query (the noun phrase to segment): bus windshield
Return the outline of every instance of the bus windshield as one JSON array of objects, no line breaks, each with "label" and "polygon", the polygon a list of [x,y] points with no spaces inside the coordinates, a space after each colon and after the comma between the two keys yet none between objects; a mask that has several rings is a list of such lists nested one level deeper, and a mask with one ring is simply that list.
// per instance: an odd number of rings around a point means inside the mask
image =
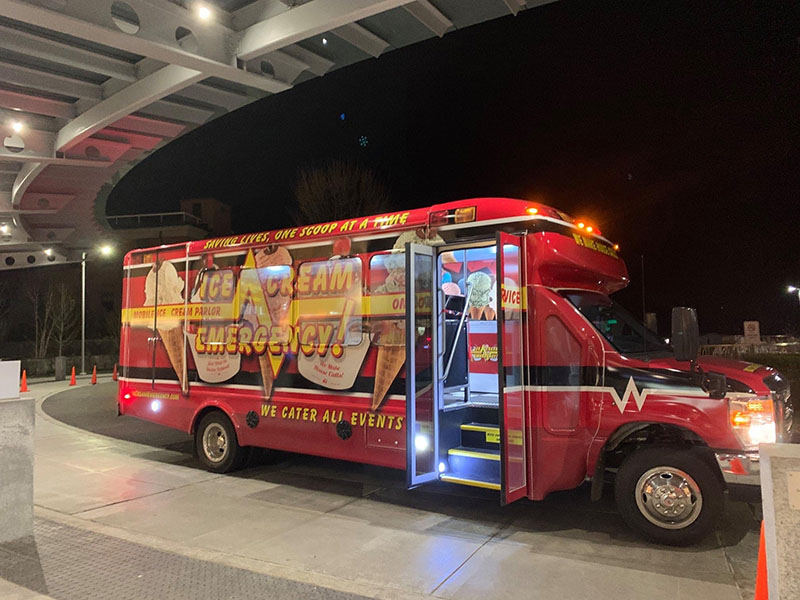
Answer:
[{"label": "bus windshield", "polygon": [[672,352],[671,347],[620,305],[604,295],[594,292],[570,290],[562,291],[563,296],[580,311],[611,344],[616,350],[625,355],[636,354],[668,354]]}]

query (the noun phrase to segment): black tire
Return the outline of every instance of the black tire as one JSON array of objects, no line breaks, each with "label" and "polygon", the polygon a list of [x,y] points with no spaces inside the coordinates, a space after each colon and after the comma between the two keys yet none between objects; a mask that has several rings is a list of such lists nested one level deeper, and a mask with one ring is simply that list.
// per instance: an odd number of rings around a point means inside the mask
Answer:
[{"label": "black tire", "polygon": [[[195,434],[195,450],[199,459],[206,469],[215,473],[227,473],[241,468],[247,460],[249,448],[240,446],[233,426],[229,418],[222,412],[216,410],[205,415],[198,424]],[[210,443],[204,443],[207,435]],[[214,440],[218,440],[218,445],[214,446]]]},{"label": "black tire", "polygon": [[657,543],[681,546],[696,543],[710,533],[724,506],[723,486],[719,476],[702,457],[699,450],[678,449],[666,447],[645,447],[635,451],[624,460],[617,473],[615,483],[615,496],[619,512],[628,526],[642,536]]}]

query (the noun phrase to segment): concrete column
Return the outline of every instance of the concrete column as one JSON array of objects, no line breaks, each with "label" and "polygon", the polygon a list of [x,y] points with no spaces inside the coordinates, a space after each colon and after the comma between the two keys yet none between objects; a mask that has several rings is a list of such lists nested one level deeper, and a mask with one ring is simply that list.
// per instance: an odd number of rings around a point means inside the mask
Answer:
[{"label": "concrete column", "polygon": [[765,539],[769,592],[769,600],[795,600],[800,598],[800,534],[800,444],[769,444],[760,446],[762,498],[765,527]]},{"label": "concrete column", "polygon": [[0,543],[6,542],[33,535],[33,468],[34,464],[33,443],[34,421],[34,399],[29,397],[19,398],[20,365],[19,361],[0,362]]}]

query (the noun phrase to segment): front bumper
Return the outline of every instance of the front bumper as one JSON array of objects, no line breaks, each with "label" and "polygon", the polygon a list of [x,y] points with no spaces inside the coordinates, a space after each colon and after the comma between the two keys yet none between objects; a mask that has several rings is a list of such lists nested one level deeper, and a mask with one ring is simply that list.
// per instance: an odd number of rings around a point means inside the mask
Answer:
[{"label": "front bumper", "polygon": [[744,452],[716,451],[715,455],[719,466],[723,475],[724,480],[729,487],[742,485],[753,486],[760,486],[760,459],[758,451],[750,452]]}]

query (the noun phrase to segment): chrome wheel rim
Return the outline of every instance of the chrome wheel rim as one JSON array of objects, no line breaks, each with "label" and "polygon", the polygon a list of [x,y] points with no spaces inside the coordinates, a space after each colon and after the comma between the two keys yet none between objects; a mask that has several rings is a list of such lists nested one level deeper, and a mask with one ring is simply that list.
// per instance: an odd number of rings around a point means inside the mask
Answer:
[{"label": "chrome wheel rim", "polygon": [[216,423],[211,423],[206,428],[203,435],[203,449],[206,456],[211,462],[218,463],[224,460],[228,452],[228,444],[227,435],[223,427]]},{"label": "chrome wheel rim", "polygon": [[656,526],[666,529],[683,529],[692,524],[700,515],[702,508],[702,494],[699,487],[693,478],[682,470],[667,466],[659,466],[648,470],[639,478],[635,490],[637,507],[645,518]]}]

